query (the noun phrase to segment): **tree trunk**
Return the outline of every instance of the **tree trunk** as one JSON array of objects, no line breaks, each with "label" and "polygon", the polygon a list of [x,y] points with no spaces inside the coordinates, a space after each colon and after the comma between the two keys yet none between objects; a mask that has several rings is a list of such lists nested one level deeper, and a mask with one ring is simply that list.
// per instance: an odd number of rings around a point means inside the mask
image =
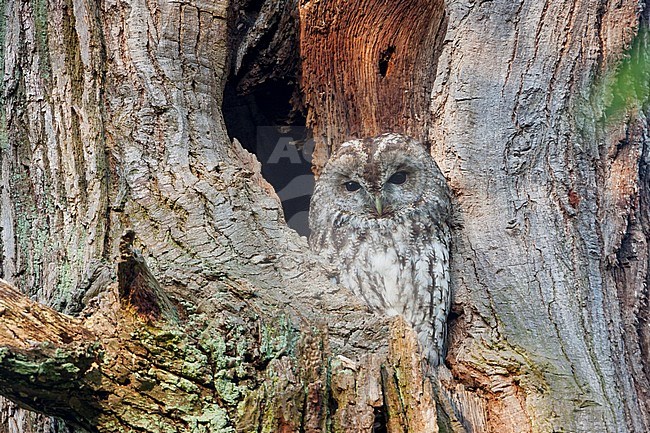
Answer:
[{"label": "tree trunk", "polygon": [[[641,432],[650,430],[648,385],[647,269],[648,259],[648,124],[644,108],[647,101],[648,73],[647,33],[640,34],[632,60],[634,74],[626,76],[621,52],[629,48],[640,25],[647,26],[647,11],[640,15],[638,2],[533,2],[523,1],[449,5],[449,28],[439,66],[432,104],[434,151],[444,165],[456,193],[460,227],[455,238],[453,269],[458,316],[454,321],[449,362],[456,378],[482,400],[487,431],[520,431]],[[622,93],[628,96],[623,105],[615,104]]]},{"label": "tree trunk", "polygon": [[[6,401],[0,414],[1,432],[77,429],[93,431],[247,431],[532,432],[644,432],[650,430],[647,362],[650,346],[647,305],[649,212],[647,90],[649,84],[647,34],[638,31],[649,19],[636,1],[517,1],[397,2],[277,0],[262,2],[94,2],[83,0],[3,1],[3,107],[0,140],[0,276],[40,304],[22,297],[7,283],[0,286],[0,394],[26,408],[63,419],[66,423],[26,413]],[[316,171],[343,139],[394,130],[427,139],[455,194],[452,281],[454,300],[447,364],[431,382],[423,376],[414,335],[402,321],[375,317],[345,289],[330,284],[331,269],[311,255],[304,240],[285,225],[281,204],[254,157],[228,136],[222,114],[223,93],[230,70],[242,95],[269,78],[288,73],[292,64],[316,143]],[[240,12],[248,25],[239,29]]]}]

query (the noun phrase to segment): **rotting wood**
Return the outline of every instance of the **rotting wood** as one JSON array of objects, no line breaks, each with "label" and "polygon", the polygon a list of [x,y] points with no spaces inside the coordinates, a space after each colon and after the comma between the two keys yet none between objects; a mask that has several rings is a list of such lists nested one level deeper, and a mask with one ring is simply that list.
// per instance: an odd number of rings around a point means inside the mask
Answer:
[{"label": "rotting wood", "polygon": [[301,89],[304,95],[304,103],[308,111],[307,122],[313,129],[316,142],[313,164],[317,172],[322,168],[329,154],[339,144],[352,137],[372,136],[389,131],[408,133],[420,139],[426,139],[431,119],[429,112],[431,90],[436,73],[437,58],[446,29],[445,5],[443,1],[414,0],[394,2],[376,2],[363,0],[322,2],[305,0],[300,2],[300,50],[302,57]]}]

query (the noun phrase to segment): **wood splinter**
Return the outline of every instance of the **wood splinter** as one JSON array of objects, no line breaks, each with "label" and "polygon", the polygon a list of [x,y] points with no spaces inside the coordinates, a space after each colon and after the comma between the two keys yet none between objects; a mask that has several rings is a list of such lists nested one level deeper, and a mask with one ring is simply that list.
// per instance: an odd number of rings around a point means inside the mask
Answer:
[{"label": "wood splinter", "polygon": [[120,260],[118,264],[118,291],[120,300],[124,306],[128,305],[134,309],[140,316],[155,320],[163,318],[169,321],[176,321],[178,318],[176,310],[172,302],[148,268],[141,253],[132,246],[135,240],[135,232],[129,229],[123,234],[120,244]]}]

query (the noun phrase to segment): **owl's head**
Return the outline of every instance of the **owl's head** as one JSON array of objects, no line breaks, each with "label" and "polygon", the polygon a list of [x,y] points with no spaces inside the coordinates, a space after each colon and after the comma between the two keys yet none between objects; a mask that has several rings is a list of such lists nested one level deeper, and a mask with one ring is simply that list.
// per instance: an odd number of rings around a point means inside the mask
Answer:
[{"label": "owl's head", "polygon": [[446,182],[436,163],[423,145],[411,137],[394,133],[387,133],[376,137],[349,141],[342,144],[338,151],[331,156],[316,184],[311,211],[315,212],[336,213],[342,216],[358,218],[364,220],[376,220],[396,218],[423,209],[434,218],[446,219],[448,211],[449,194]]}]

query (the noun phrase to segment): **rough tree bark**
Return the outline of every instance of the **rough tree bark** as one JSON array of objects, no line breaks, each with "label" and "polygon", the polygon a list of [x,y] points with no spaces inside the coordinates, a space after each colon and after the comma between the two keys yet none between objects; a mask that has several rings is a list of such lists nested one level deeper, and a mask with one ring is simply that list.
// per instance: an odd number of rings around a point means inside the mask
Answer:
[{"label": "rough tree bark", "polygon": [[[647,431],[650,427],[648,389],[647,265],[648,261],[648,125],[645,110],[648,81],[647,34],[640,35],[634,77],[617,85],[623,51],[630,47],[640,25],[648,26],[647,12],[639,2],[520,2],[485,2],[468,8],[458,3],[449,8],[449,28],[434,90],[432,139],[455,188],[462,227],[455,239],[454,271],[459,309],[449,362],[456,377],[478,391],[485,408],[487,428],[504,425],[499,431]],[[630,97],[618,108],[615,102],[624,89]]]},{"label": "rough tree bark", "polygon": [[[477,432],[642,432],[650,430],[647,361],[650,341],[647,304],[649,207],[647,92],[647,67],[635,68],[639,82],[625,75],[624,54],[635,42],[646,57],[646,36],[634,37],[648,17],[637,1],[495,1],[401,2],[270,0],[262,3],[253,24],[229,61],[230,6],[227,2],[20,0],[3,2],[3,105],[0,150],[0,276],[42,304],[28,300],[0,282],[0,393],[24,407],[64,419],[73,428],[106,431],[369,431],[376,421],[392,432],[472,431]],[[427,138],[456,195],[453,264],[454,310],[447,363],[452,375],[442,375],[442,390],[422,377],[412,332],[401,323],[374,317],[344,289],[328,283],[329,270],[308,253],[305,241],[284,225],[280,204],[251,156],[227,136],[221,113],[222,94],[230,60],[239,73],[248,63],[250,80],[262,79],[274,53],[290,56],[279,35],[293,27],[300,52],[300,84],[310,126],[319,138],[315,162],[319,167],[342,138],[393,129]],[[6,405],[0,431],[36,431],[51,422]],[[268,58],[257,63],[249,57],[257,50]],[[619,102],[622,87],[636,90]],[[448,415],[448,398],[457,413]]]}]

